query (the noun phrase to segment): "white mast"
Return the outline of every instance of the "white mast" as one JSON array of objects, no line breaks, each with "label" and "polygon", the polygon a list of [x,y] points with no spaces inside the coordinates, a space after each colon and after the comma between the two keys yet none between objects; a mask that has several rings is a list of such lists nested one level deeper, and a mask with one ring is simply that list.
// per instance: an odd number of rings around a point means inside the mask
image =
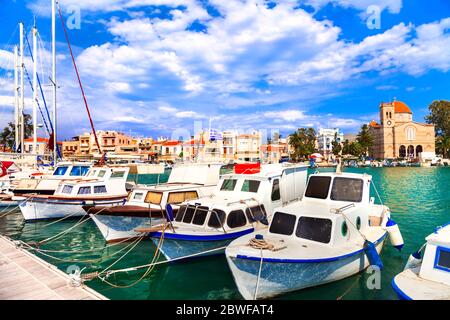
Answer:
[{"label": "white mast", "polygon": [[37,78],[37,28],[35,27],[34,26],[32,30],[33,34],[33,89],[33,115],[32,113],[33,119],[33,153],[37,154],[37,106],[38,101]]},{"label": "white mast", "polygon": [[57,110],[56,105],[56,91],[57,87],[56,80],[56,32],[55,28],[56,20],[56,0],[52,0],[52,71],[53,93],[53,113],[52,117],[53,129],[53,142],[54,148],[53,152],[54,166],[57,162],[57,139],[56,130],[57,132],[56,114]]},{"label": "white mast", "polygon": [[17,44],[14,48],[14,96],[15,100],[14,100],[15,122],[15,146],[16,150],[19,145],[19,131],[18,133],[19,127],[19,75],[18,71],[19,63],[18,53],[18,49]]},{"label": "white mast", "polygon": [[23,23],[19,23],[20,29],[20,96],[19,119],[19,126],[20,140],[21,152],[23,155],[24,151],[24,118],[23,114],[24,110],[24,54],[24,39],[23,37],[24,33],[23,27]]}]

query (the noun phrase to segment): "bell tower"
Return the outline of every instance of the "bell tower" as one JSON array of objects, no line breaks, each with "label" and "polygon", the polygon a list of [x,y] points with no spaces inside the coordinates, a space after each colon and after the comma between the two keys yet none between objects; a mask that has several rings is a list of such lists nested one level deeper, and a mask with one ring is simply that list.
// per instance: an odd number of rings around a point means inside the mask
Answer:
[{"label": "bell tower", "polygon": [[380,121],[382,126],[392,128],[394,125],[394,112],[395,114],[394,107],[394,103],[381,103],[380,108]]}]

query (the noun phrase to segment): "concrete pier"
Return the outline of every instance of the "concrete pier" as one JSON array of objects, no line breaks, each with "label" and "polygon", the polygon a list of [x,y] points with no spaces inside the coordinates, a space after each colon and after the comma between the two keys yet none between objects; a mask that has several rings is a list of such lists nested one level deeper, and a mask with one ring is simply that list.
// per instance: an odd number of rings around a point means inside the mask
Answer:
[{"label": "concrete pier", "polygon": [[5,237],[0,235],[0,300],[107,300],[107,298],[86,286],[74,287],[70,285],[70,280],[69,276],[54,266],[25,250],[21,248],[17,248],[11,240]]}]

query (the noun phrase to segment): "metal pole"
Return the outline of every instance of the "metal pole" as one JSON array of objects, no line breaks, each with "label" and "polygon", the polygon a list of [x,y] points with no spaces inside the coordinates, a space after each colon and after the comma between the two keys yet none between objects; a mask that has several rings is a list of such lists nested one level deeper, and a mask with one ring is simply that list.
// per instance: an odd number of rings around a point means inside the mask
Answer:
[{"label": "metal pole", "polygon": [[23,23],[19,23],[20,29],[20,97],[19,120],[19,130],[20,136],[21,154],[25,153],[24,152],[24,118],[23,114],[24,110],[24,36]]},{"label": "metal pole", "polygon": [[56,132],[57,130],[56,115],[57,111],[56,102],[56,91],[57,87],[56,78],[56,32],[55,28],[56,22],[56,0],[52,0],[52,71],[53,93],[53,113],[52,117],[53,127],[53,140],[54,148],[53,152],[54,166],[57,162],[57,136]]},{"label": "metal pole", "polygon": [[34,56],[33,63],[33,115],[32,113],[33,119],[33,153],[38,153],[37,148],[37,103],[38,99],[37,76],[37,29],[35,26],[32,31],[33,33],[33,58]]},{"label": "metal pole", "polygon": [[14,96],[15,100],[14,100],[15,122],[15,149],[16,151],[18,147],[20,142],[19,137],[19,83],[19,75],[18,71],[19,63],[18,51],[18,47],[17,44],[14,48],[14,84],[15,82],[14,89]]}]

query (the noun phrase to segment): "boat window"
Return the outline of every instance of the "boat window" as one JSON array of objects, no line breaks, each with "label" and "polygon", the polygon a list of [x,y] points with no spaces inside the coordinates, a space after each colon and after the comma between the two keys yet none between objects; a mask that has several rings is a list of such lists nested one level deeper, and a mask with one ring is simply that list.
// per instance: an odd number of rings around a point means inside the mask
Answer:
[{"label": "boat window", "polygon": [[274,179],[273,181],[272,190],[271,199],[272,201],[276,201],[281,199],[280,190],[279,179]]},{"label": "boat window", "polygon": [[143,193],[141,192],[136,192],[133,197],[133,200],[142,200],[143,196]]},{"label": "boat window", "polygon": [[78,191],[78,195],[80,195],[91,194],[91,187],[80,187]]},{"label": "boat window", "polygon": [[226,215],[224,211],[217,209],[212,209],[208,223],[208,227],[215,228],[220,228],[223,226],[225,219],[225,218]]},{"label": "boat window", "polygon": [[194,199],[198,199],[198,195],[196,191],[189,191],[185,192],[171,192],[169,193],[167,203],[172,204],[174,204],[181,203],[185,201]]},{"label": "boat window", "polygon": [[249,222],[261,221],[265,216],[266,218],[266,213],[265,209],[263,205],[258,205],[260,206],[248,207],[245,212],[248,220],[249,220]]},{"label": "boat window", "polygon": [[195,212],[196,211],[196,207],[194,206],[189,206],[189,204],[186,208],[182,222],[183,221],[185,223],[191,223]]},{"label": "boat window", "polygon": [[95,175],[97,171],[98,170],[92,170],[89,174],[89,176],[95,176]]},{"label": "boat window", "polygon": [[159,205],[161,202],[162,197],[162,193],[158,192],[156,192],[148,191],[145,200],[146,203],[149,203]]},{"label": "boat window", "polygon": [[330,198],[336,201],[361,202],[362,198],[363,188],[363,179],[357,179],[336,177],[333,182]]},{"label": "boat window", "polygon": [[247,192],[251,192],[255,193],[258,192],[260,181],[258,180],[245,180],[242,186],[241,191]]},{"label": "boat window", "polygon": [[106,170],[100,170],[98,174],[99,175],[97,176],[101,178],[105,176]]},{"label": "boat window", "polygon": [[186,206],[181,206],[178,211],[175,218],[175,221],[179,221],[178,222],[182,221],[183,217],[184,214],[186,210]]},{"label": "boat window", "polygon": [[328,195],[328,192],[331,181],[331,177],[317,176],[311,176],[308,183],[305,195],[305,197],[321,199],[326,199]]},{"label": "boat window", "polygon": [[61,167],[57,167],[54,172],[53,175],[57,176],[61,176],[65,174],[67,172],[68,168],[67,166],[63,166]]},{"label": "boat window", "polygon": [[73,166],[70,172],[70,176],[84,176],[89,171],[89,167],[79,166]]},{"label": "boat window", "polygon": [[442,269],[446,271],[450,272],[450,249],[439,247],[438,248],[436,254],[437,256],[435,264],[435,267],[442,270]]},{"label": "boat window", "polygon": [[222,184],[221,188],[219,189],[222,191],[233,191],[236,185],[237,180],[235,179],[225,179]]},{"label": "boat window", "polygon": [[318,242],[325,243],[329,243],[331,238],[332,221],[329,219],[318,218],[306,217],[300,217],[298,223],[296,233],[297,237]]},{"label": "boat window", "polygon": [[206,219],[208,212],[208,207],[203,206],[199,206],[192,221],[192,224],[197,225],[203,225]]},{"label": "boat window", "polygon": [[111,178],[123,178],[125,174],[125,171],[115,171],[111,173]]},{"label": "boat window", "polygon": [[284,212],[276,212],[272,220],[269,230],[271,233],[285,235],[292,235],[294,228],[296,219],[295,215],[283,213]]},{"label": "boat window", "polygon": [[229,213],[227,219],[227,224],[229,227],[230,228],[236,228],[240,227],[245,226],[247,222],[244,212],[241,210],[234,210]]},{"label": "boat window", "polygon": [[68,194],[70,194],[72,191],[73,190],[73,186],[69,185],[64,185],[64,187],[62,189],[61,193]]},{"label": "boat window", "polygon": [[81,175],[83,176],[87,175],[88,171],[89,173],[90,167],[88,166],[81,166],[80,169],[81,167],[80,171],[81,169]]},{"label": "boat window", "polygon": [[94,186],[94,193],[96,194],[103,193],[107,193],[107,190],[105,185],[102,185],[98,186]]}]

